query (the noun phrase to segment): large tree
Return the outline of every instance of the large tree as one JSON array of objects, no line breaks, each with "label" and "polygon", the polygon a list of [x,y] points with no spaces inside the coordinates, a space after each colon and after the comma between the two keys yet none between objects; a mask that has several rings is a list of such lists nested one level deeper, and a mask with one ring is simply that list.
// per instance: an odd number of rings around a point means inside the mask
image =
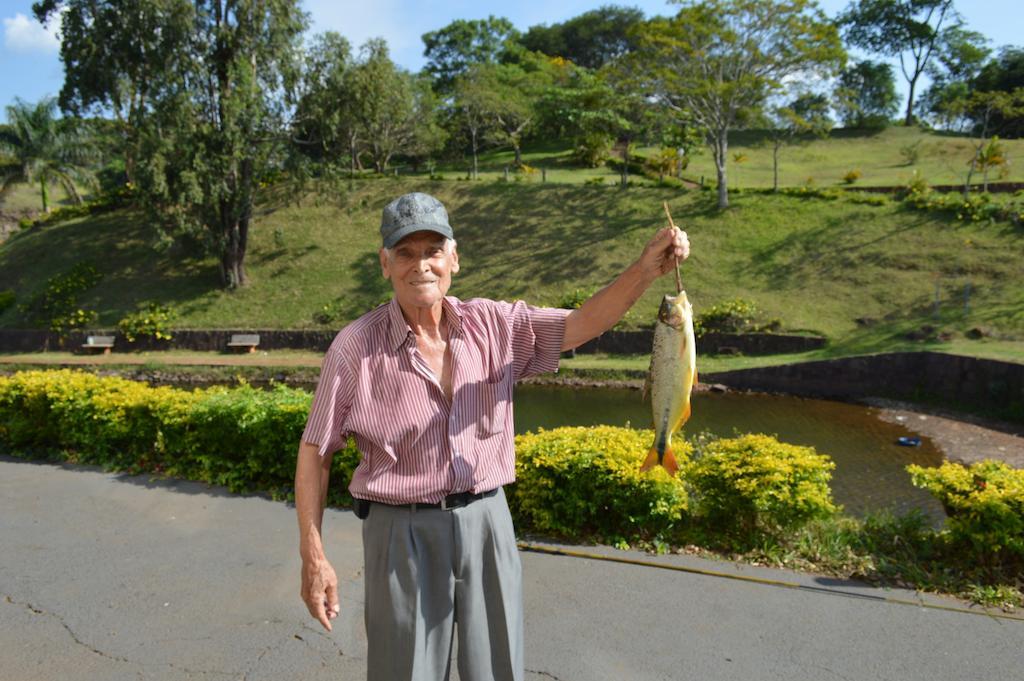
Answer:
[{"label": "large tree", "polygon": [[[985,64],[971,83],[972,90],[982,93],[1019,92],[1024,88],[1024,47],[1005,47],[1000,50],[998,57]],[[1016,113],[998,110],[991,113],[991,124],[998,128],[1001,136],[1019,138],[1024,136],[1024,114],[1018,110]],[[978,126],[983,123],[981,112],[972,118]]]},{"label": "large tree", "polygon": [[303,155],[321,164],[321,169],[329,171],[341,166],[343,157],[347,162],[350,176],[354,174],[358,163],[359,145],[363,135],[355,115],[355,99],[350,95],[354,63],[349,42],[337,32],[326,32],[313,38],[306,55],[306,64],[293,122],[294,139]]},{"label": "large tree", "polygon": [[835,105],[839,118],[845,126],[856,128],[882,128],[889,124],[890,119],[898,109],[898,96],[896,91],[892,65],[886,63],[863,60],[843,70],[838,79],[834,93]]},{"label": "large tree", "polygon": [[133,182],[140,122],[151,109],[153,96],[160,90],[165,79],[181,69],[180,59],[186,56],[186,48],[193,25],[193,4],[185,0],[41,0],[33,5],[35,16],[44,24],[59,15],[61,24],[61,60],[64,66],[65,78],[58,102],[63,111],[81,117],[88,115],[113,115],[123,136],[125,172]]},{"label": "large tree", "polygon": [[729,133],[742,119],[763,106],[770,94],[781,89],[786,79],[831,75],[842,67],[845,57],[837,29],[811,0],[708,0],[704,2],[687,3],[675,17],[654,19],[641,28],[638,50],[627,56],[646,82],[647,92],[668,107],[693,120],[703,131],[714,158],[718,181],[718,204],[720,208],[728,207],[727,157]]},{"label": "large tree", "polygon": [[57,184],[77,202],[81,202],[77,183],[91,184],[96,180],[89,167],[93,156],[87,136],[73,120],[62,120],[55,117],[57,105],[53,98],[45,98],[33,105],[18,99],[6,109],[8,125],[0,129],[0,153],[10,158],[0,166],[0,199],[18,183],[39,184],[42,210],[47,213],[50,209],[48,188]]},{"label": "large tree", "polygon": [[577,65],[592,69],[597,69],[633,49],[636,44],[632,29],[641,23],[645,17],[640,9],[607,5],[553,25],[537,25],[530,28],[518,41],[527,49],[565,58]]},{"label": "large tree", "polygon": [[[138,80],[146,95],[133,113],[138,142],[133,147],[134,171],[141,198],[155,216],[167,240],[186,235],[203,242],[219,259],[223,284],[231,289],[247,282],[244,263],[257,185],[262,178],[280,165],[287,130],[288,98],[300,75],[301,37],[308,21],[295,0],[66,0],[37,5],[37,14],[41,19],[65,6],[79,9],[84,20],[72,30],[63,29],[63,41],[73,34],[90,44],[158,41],[163,47],[160,58],[143,62]],[[77,96],[86,102],[114,101],[119,95],[125,62],[120,59],[96,63],[76,59],[69,49],[62,48],[68,97]],[[139,27],[130,18],[132,11],[151,16],[174,16],[174,37],[164,40],[162,23],[151,28],[152,35],[138,35]],[[95,11],[116,4],[125,14],[99,17]],[[91,73],[105,74],[106,64],[112,71],[98,82],[88,81]]]},{"label": "large tree", "polygon": [[914,123],[914,102],[917,83],[939,48],[944,29],[950,25],[958,25],[961,21],[953,6],[953,0],[855,0],[839,18],[846,39],[853,45],[878,54],[899,58],[901,69],[909,87],[905,118],[906,126]]},{"label": "large tree", "polygon": [[514,47],[519,33],[508,19],[491,15],[487,19],[473,20],[459,19],[438,30],[426,33],[422,37],[425,46],[424,55],[428,61],[423,70],[434,79],[434,86],[438,92],[449,93],[457,76],[464,72],[473,64],[491,64],[505,61]]},{"label": "large tree", "polygon": [[362,49],[363,57],[352,69],[350,81],[351,86],[345,95],[352,98],[354,114],[377,172],[383,173],[394,154],[422,155],[443,145],[443,135],[436,121],[436,101],[427,80],[398,68],[390,58],[386,43],[379,38],[367,42]]}]

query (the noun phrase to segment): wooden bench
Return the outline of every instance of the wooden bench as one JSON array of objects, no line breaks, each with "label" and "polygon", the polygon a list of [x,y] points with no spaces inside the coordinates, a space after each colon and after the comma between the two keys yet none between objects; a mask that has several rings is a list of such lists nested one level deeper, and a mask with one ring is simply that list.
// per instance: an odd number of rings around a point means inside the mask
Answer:
[{"label": "wooden bench", "polygon": [[95,349],[102,350],[102,354],[109,354],[114,344],[115,338],[112,336],[87,336],[86,341],[82,346],[83,349],[88,350],[93,350]]},{"label": "wooden bench", "polygon": [[245,349],[249,352],[254,352],[260,341],[259,334],[233,334],[230,339],[227,345],[229,349]]}]

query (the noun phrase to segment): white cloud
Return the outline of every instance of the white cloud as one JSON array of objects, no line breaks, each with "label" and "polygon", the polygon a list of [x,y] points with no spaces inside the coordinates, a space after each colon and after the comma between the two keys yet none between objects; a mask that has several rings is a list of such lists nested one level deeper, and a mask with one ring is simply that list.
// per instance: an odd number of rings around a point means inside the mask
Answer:
[{"label": "white cloud", "polygon": [[38,22],[20,13],[16,13],[13,18],[4,18],[4,44],[7,49],[16,52],[56,52],[60,45],[59,33],[60,25],[60,15],[56,15],[49,21],[45,27]]}]

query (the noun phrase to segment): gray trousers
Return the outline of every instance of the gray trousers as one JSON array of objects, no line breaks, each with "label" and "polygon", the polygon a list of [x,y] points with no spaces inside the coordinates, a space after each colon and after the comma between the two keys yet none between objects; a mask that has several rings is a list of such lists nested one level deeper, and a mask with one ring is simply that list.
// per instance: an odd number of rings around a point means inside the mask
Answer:
[{"label": "gray trousers", "polygon": [[523,627],[521,567],[512,523],[503,489],[498,493],[453,510],[397,508],[373,503],[363,525],[365,568],[365,618],[368,641],[368,681],[440,681],[449,679],[453,634],[458,631],[458,672],[462,681],[523,681]]}]

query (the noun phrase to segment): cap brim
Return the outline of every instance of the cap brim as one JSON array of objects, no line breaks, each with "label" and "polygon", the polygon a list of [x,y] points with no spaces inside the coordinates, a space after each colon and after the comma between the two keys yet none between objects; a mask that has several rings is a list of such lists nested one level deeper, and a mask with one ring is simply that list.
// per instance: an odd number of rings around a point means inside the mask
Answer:
[{"label": "cap brim", "polygon": [[384,248],[392,248],[402,239],[411,234],[420,231],[428,231],[433,232],[450,239],[454,239],[454,234],[450,228],[446,229],[437,225],[412,224],[403,227],[390,234],[388,238],[383,241]]}]

